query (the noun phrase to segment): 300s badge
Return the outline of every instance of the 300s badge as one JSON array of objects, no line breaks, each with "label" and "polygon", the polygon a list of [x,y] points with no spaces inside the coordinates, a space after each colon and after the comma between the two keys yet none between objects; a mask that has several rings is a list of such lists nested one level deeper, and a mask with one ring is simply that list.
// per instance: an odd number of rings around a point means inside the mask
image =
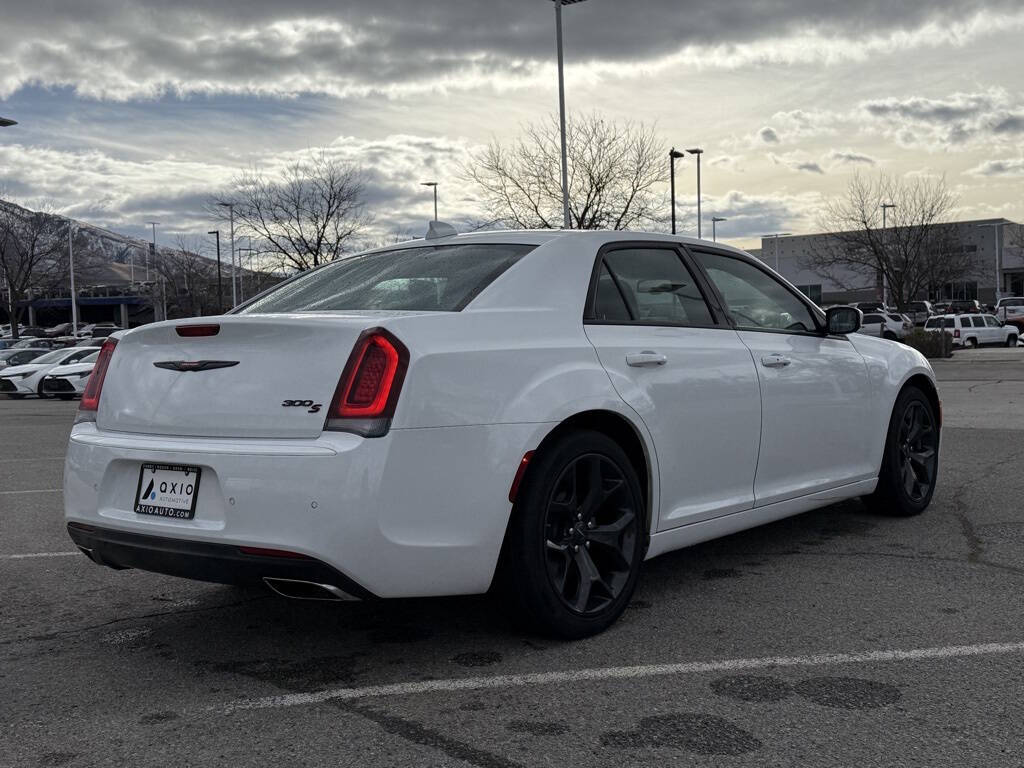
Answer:
[{"label": "300s badge", "polygon": [[322,403],[315,403],[311,400],[284,400],[282,404],[283,407],[303,407],[308,409],[306,413],[318,413],[322,407]]}]

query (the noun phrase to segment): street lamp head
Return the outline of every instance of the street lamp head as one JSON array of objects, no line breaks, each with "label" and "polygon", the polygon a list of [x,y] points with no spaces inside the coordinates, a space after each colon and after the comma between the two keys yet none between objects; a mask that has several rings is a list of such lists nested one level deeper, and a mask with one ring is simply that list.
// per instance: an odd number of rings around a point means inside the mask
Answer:
[{"label": "street lamp head", "polygon": [[217,201],[216,205],[222,207],[226,207],[233,208],[234,204],[233,202],[229,202]]},{"label": "street lamp head", "polygon": [[215,235],[219,235],[219,230],[215,230],[213,231],[208,231],[207,235],[208,234]]},{"label": "street lamp head", "polygon": [[896,204],[888,203],[882,203],[880,207],[883,209],[892,209],[897,207],[897,205]]},{"label": "street lamp head", "polygon": [[563,6],[581,3],[586,1],[584,0],[553,0],[553,1]]},{"label": "street lamp head", "polygon": [[698,155],[703,154],[704,150],[700,148],[690,148],[692,149],[687,149],[686,152],[692,155]]},{"label": "street lamp head", "polygon": [[672,148],[669,154],[672,159],[677,159],[681,158],[685,156],[684,152],[676,150]]},{"label": "street lamp head", "polygon": [[426,182],[421,182],[420,185],[424,186],[433,187],[437,187],[439,182],[435,181],[428,181]]},{"label": "street lamp head", "polygon": [[713,222],[719,222],[728,221],[727,217],[719,217],[715,216],[711,218]]},{"label": "street lamp head", "polygon": [[17,121],[11,119],[0,117],[0,127],[8,127],[13,126],[18,124]]}]

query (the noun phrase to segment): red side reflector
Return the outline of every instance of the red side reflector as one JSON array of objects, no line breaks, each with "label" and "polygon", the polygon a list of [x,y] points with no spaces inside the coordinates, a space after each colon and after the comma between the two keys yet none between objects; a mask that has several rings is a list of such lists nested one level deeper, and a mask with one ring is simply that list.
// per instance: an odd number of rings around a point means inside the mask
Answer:
[{"label": "red side reflector", "polygon": [[116,339],[107,338],[102,345],[97,360],[91,373],[82,396],[79,408],[80,411],[97,411],[103,384],[109,363],[117,343]]},{"label": "red side reflector", "polygon": [[267,557],[273,557],[297,559],[312,559],[307,556],[299,553],[283,550],[255,547],[242,546],[238,548],[244,554]]},{"label": "red side reflector", "polygon": [[508,497],[510,502],[514,503],[516,499],[520,485],[528,465],[534,454],[534,451],[528,451],[523,457],[518,467],[511,486]]},{"label": "red side reflector", "polygon": [[176,326],[176,331],[179,336],[184,337],[197,337],[214,336],[218,334],[220,329],[220,324],[198,324],[196,325],[186,325]]}]

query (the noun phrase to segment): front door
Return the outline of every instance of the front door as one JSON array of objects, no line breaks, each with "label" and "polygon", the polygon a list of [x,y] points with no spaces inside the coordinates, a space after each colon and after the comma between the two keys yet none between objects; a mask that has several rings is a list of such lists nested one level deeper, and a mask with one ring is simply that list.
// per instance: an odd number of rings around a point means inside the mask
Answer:
[{"label": "front door", "polygon": [[661,498],[655,530],[663,530],[752,507],[761,418],[758,377],[749,351],[722,315],[711,308],[682,251],[663,244],[617,244],[602,249],[597,279],[593,288],[585,326],[586,332],[619,395],[639,414],[654,440]]},{"label": "front door", "polygon": [[722,253],[706,251],[695,254],[718,292],[742,340],[752,354],[760,379],[762,403],[762,430],[754,493],[757,507],[875,477],[879,468],[870,463],[880,437],[873,432],[873,407],[866,363],[847,338],[825,336],[819,329],[823,323],[808,302],[770,272],[746,259]]}]

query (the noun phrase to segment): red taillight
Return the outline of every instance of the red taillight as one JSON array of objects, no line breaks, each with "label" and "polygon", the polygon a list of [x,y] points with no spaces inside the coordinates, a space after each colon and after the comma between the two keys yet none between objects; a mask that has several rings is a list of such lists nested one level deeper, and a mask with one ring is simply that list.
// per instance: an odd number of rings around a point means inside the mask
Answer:
[{"label": "red taillight", "polygon": [[220,328],[220,324],[197,324],[195,325],[186,325],[176,326],[176,331],[179,336],[184,337],[199,337],[214,336],[219,333]]},{"label": "red taillight", "polygon": [[97,360],[91,373],[82,396],[79,411],[93,412],[97,410],[107,369],[112,355],[117,343],[116,339],[108,338],[102,344]]},{"label": "red taillight", "polygon": [[342,374],[329,410],[325,429],[350,431],[370,437],[386,434],[395,409],[408,363],[408,349],[386,329],[374,328],[363,332],[357,341]]}]

